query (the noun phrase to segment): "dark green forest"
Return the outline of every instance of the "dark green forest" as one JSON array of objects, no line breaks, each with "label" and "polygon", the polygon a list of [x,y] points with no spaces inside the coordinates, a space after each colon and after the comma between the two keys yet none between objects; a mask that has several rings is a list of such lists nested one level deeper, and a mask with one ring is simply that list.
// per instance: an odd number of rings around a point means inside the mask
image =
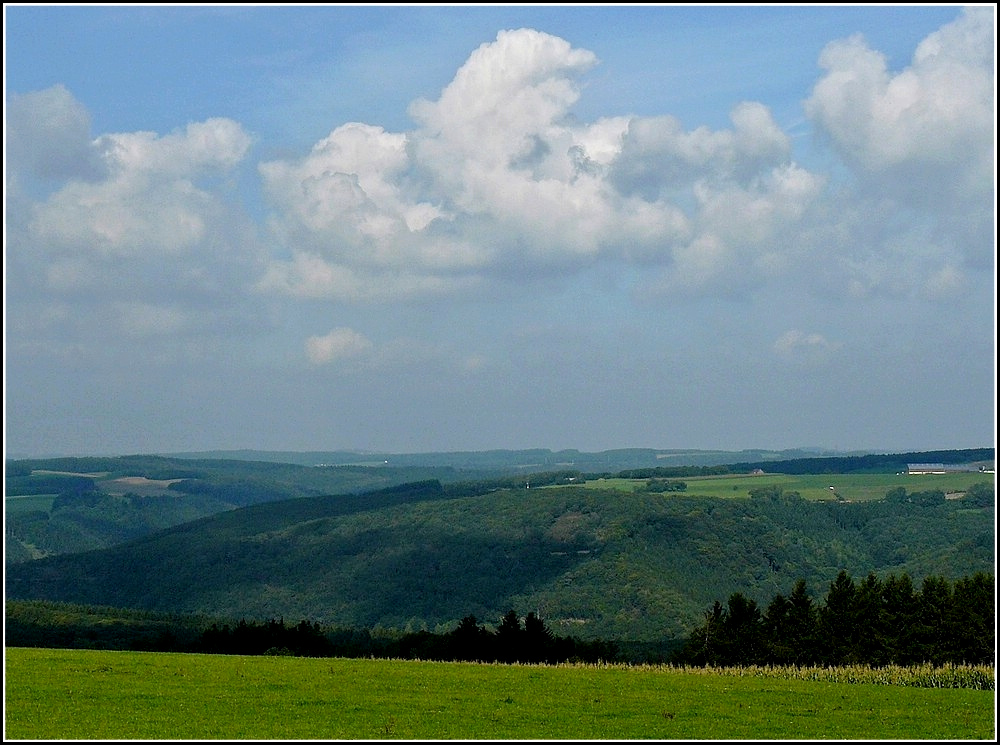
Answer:
[{"label": "dark green forest", "polygon": [[[938,490],[893,489],[882,499],[865,502],[810,501],[778,488],[752,490],[747,497],[722,499],[692,495],[674,483],[686,473],[672,468],[655,474],[674,484],[672,490],[625,493],[577,485],[589,475],[561,470],[533,474],[527,490],[520,475],[447,481],[436,478],[355,493],[266,501],[205,516],[105,548],[7,564],[7,600],[43,600],[171,613],[202,614],[260,622],[275,618],[294,618],[336,627],[441,633],[468,617],[495,619],[514,607],[538,614],[559,637],[652,644],[686,639],[715,600],[738,593],[762,607],[799,580],[817,597],[845,570],[852,576],[940,576],[949,581],[994,570],[995,493],[992,477],[952,500]],[[61,494],[62,504],[86,503],[94,497],[85,489]],[[209,479],[189,476],[170,485],[180,495]]]},{"label": "dark green forest", "polygon": [[791,474],[858,473],[888,473],[906,470],[909,463],[935,463],[955,465],[979,462],[992,462],[995,457],[995,448],[982,448],[966,450],[946,450],[900,453],[896,454],[872,454],[826,457],[804,457],[787,460],[763,460],[755,462],[743,462],[735,463],[730,466],[734,472],[745,472],[758,468],[770,471]]},{"label": "dark green forest", "polygon": [[688,665],[738,666],[757,665],[910,665],[928,662],[936,665],[957,664],[987,664],[995,662],[995,576],[981,572],[952,582],[940,576],[926,576],[918,588],[908,574],[880,578],[872,572],[858,583],[845,570],[839,573],[821,603],[814,602],[801,579],[787,595],[777,594],[764,608],[741,593],[733,593],[726,604],[716,601],[673,660]]},{"label": "dark green forest", "polygon": [[[354,494],[430,478],[446,483],[470,476],[449,467],[380,467],[352,466],[310,467],[297,464],[220,459],[188,459],[138,455],[114,457],[79,457],[7,461],[5,475],[5,564],[58,555],[105,548],[203,517],[259,503],[330,494]],[[28,505],[22,509],[11,509],[21,503]],[[23,497],[37,497],[29,503]]]},{"label": "dark green forest", "polygon": [[872,573],[859,582],[842,570],[821,599],[813,599],[800,579],[788,594],[776,594],[764,609],[741,593],[733,593],[726,604],[716,600],[683,644],[640,645],[611,640],[583,641],[576,637],[554,635],[546,621],[532,610],[522,617],[512,608],[491,626],[469,614],[451,629],[438,632],[335,628],[304,620],[292,625],[281,619],[229,622],[212,619],[35,601],[9,601],[6,610],[6,639],[9,646],[111,649],[256,655],[281,655],[475,661],[513,663],[599,662],[660,663],[700,666],[791,665],[804,666],[951,664],[992,664],[995,660],[995,578],[982,572],[950,582],[939,576],[926,576],[918,587],[907,574],[882,579]]},{"label": "dark green forest", "polygon": [[[897,454],[829,455],[806,451],[720,451],[627,449],[590,453],[536,449],[531,450],[379,455],[342,452],[286,453],[242,451],[167,456],[65,457],[5,461],[5,561],[6,565],[57,555],[107,548],[203,517],[256,504],[312,496],[356,494],[428,479],[484,490],[519,487],[527,480],[537,485],[573,479],[577,483],[604,477],[669,480],[651,488],[660,491],[678,491],[678,478],[743,473],[759,468],[784,473],[840,473],[897,472],[911,462],[970,463],[993,460],[995,449],[975,449]],[[742,456],[755,456],[756,461],[731,462]]]}]

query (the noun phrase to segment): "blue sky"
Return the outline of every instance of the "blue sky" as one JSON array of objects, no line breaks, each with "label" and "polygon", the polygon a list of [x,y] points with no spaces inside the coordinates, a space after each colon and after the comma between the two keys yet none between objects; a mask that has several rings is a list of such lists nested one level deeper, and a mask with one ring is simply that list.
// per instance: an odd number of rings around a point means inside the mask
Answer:
[{"label": "blue sky", "polygon": [[5,15],[5,445],[9,455],[134,453],[219,449],[428,451],[542,447],[591,451],[623,447],[728,449],[810,447],[881,452],[988,446],[995,441],[995,6],[7,6]]}]

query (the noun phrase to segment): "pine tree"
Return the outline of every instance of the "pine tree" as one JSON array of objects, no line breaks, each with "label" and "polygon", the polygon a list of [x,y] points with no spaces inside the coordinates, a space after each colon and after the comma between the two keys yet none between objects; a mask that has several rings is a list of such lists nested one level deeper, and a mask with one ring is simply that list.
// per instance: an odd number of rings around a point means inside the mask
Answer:
[{"label": "pine tree", "polygon": [[543,662],[552,661],[554,637],[544,621],[533,612],[529,612],[525,618],[524,625],[524,634],[525,660],[531,662]]},{"label": "pine tree", "polygon": [[848,662],[854,645],[857,632],[856,601],[857,590],[852,577],[843,569],[832,584],[826,598],[826,602],[819,614],[819,631],[818,640],[822,663],[830,665],[840,665]]}]

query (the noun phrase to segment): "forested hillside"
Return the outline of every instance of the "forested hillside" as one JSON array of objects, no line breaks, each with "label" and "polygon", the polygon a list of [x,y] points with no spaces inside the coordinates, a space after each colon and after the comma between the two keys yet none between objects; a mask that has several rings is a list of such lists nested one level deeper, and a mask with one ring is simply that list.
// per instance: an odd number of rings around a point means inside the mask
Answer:
[{"label": "forested hillside", "polygon": [[891,454],[872,454],[824,457],[802,457],[778,460],[774,459],[740,462],[731,465],[732,471],[745,472],[758,468],[788,474],[861,473],[889,473],[897,471],[905,472],[909,464],[922,463],[936,463],[952,465],[993,464],[995,460],[995,448],[981,448],[980,449],[928,451]]},{"label": "forested hillside", "polygon": [[6,642],[10,646],[106,649],[265,655],[328,656],[555,663],[569,661],[652,663],[665,662],[702,667],[874,665],[992,665],[995,660],[995,577],[984,572],[950,581],[937,575],[915,580],[906,574],[881,577],[871,573],[859,582],[842,570],[823,597],[810,595],[801,579],[789,593],[777,593],[765,607],[737,592],[724,603],[717,600],[685,640],[663,640],[659,643],[630,643],[619,640],[583,640],[553,634],[546,621],[531,610],[523,617],[513,608],[498,619],[463,618],[454,628],[438,631],[336,627],[307,621],[224,619],[42,601],[7,601],[5,611]]},{"label": "forested hillside", "polygon": [[[539,475],[558,474],[579,481],[608,476],[643,478],[746,473],[759,469],[790,474],[817,473],[898,472],[909,462],[968,463],[994,460],[993,448],[890,455],[822,453],[802,450],[744,451],[659,450],[635,448],[586,453],[574,450],[552,451],[544,449],[412,454],[367,454],[338,451],[290,453],[258,451],[220,451],[211,454],[135,455],[112,457],[68,457],[5,461],[5,561],[6,565],[56,555],[106,548],[205,516],[250,505],[299,497],[358,493],[425,479],[435,479],[446,484],[465,482],[486,490],[507,487],[533,480],[539,485]],[[751,462],[731,463],[739,457],[757,458]]]},{"label": "forested hillside", "polygon": [[448,482],[469,477],[470,472],[460,473],[451,467],[385,466],[377,468],[360,466],[309,467],[295,464],[224,459],[188,459],[138,455],[134,456],[65,458],[7,461],[5,477],[5,559],[8,564],[49,556],[105,548],[209,515],[258,503],[308,496],[357,493],[427,478]]},{"label": "forested hillside", "polygon": [[[253,505],[193,521],[110,549],[27,562],[7,567],[7,597],[262,619],[282,617],[357,628],[446,629],[468,616],[497,619],[511,608],[530,610],[546,619],[555,633],[589,639],[685,639],[713,601],[737,591],[763,605],[801,579],[819,596],[842,571],[861,577],[873,572],[956,578],[994,570],[994,484],[990,478],[954,500],[939,491],[893,490],[886,499],[863,502],[810,501],[780,489],[751,490],[749,497],[725,499],[640,491],[632,493],[575,486],[541,489],[433,480],[365,494],[303,498]],[[552,481],[563,482],[574,477],[558,473]]]}]

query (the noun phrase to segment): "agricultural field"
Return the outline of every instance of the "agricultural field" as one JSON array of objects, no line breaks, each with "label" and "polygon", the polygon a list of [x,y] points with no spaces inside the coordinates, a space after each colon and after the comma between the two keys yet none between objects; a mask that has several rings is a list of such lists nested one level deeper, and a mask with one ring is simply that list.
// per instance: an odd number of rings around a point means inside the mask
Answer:
[{"label": "agricultural field", "polygon": [[[960,495],[973,484],[994,481],[996,475],[977,472],[956,472],[954,473],[917,475],[897,474],[836,474],[802,475],[774,474],[677,477],[666,480],[684,482],[687,486],[686,491],[666,493],[720,498],[747,497],[750,490],[777,486],[788,492],[795,491],[808,500],[839,500],[855,502],[883,499],[889,490],[903,486],[908,492],[940,490],[947,495]],[[645,486],[647,479],[601,478],[586,481],[583,486],[594,489],[611,489],[632,492]]]},{"label": "agricultural field", "polygon": [[22,516],[34,512],[50,512],[57,494],[41,494],[39,495],[5,495],[4,502],[4,513],[5,519]]},{"label": "agricultural field", "polygon": [[839,679],[829,669],[816,676],[784,676],[780,670],[705,671],[665,667],[504,665],[364,659],[271,657],[9,648],[5,660],[5,739],[589,739],[893,739],[994,740],[996,732],[993,669],[964,671],[989,689],[931,687],[917,675],[884,676],[877,671],[851,672]]}]

